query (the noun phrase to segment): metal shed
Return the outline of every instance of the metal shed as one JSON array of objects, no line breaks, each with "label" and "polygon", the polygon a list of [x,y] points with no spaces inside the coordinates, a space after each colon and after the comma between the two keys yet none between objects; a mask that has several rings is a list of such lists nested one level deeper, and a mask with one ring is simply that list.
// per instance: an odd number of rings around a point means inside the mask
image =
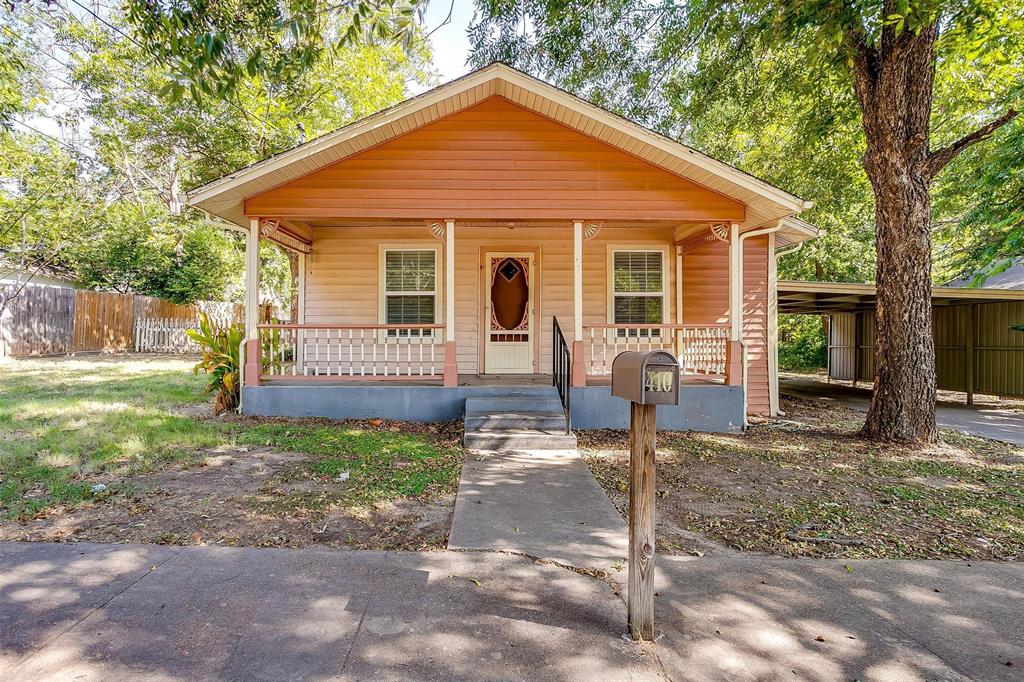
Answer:
[{"label": "metal shed", "polygon": [[[1009,326],[1024,324],[1024,291],[979,288],[933,287],[933,335],[935,342],[938,389],[966,392],[969,405],[975,393],[1003,396],[1024,396],[1024,332],[1012,331]],[[778,287],[778,307],[780,313],[825,315],[828,319],[828,377],[834,379],[871,382],[874,378],[875,312],[875,286],[862,284],[780,281]]]}]

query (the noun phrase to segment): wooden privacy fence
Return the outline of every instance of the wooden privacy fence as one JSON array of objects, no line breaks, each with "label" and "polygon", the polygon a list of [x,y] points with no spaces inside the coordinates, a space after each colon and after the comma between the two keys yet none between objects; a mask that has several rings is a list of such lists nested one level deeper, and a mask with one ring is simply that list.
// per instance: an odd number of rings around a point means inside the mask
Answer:
[{"label": "wooden privacy fence", "polygon": [[[198,348],[183,332],[197,325],[200,312],[205,312],[221,326],[244,319],[244,307],[239,304],[219,302],[202,302],[192,305],[181,305],[146,296],[80,290],[30,284],[9,302],[0,317],[0,356],[23,356],[102,351],[193,352]],[[18,290],[16,286],[0,287],[0,296],[11,296]]]}]

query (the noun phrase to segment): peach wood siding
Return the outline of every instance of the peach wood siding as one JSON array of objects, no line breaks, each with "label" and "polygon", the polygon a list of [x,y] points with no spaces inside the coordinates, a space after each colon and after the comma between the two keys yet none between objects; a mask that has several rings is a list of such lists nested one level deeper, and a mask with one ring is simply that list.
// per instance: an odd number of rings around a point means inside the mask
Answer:
[{"label": "peach wood siding", "polygon": [[[535,305],[540,316],[534,321],[538,342],[538,372],[551,372],[551,317],[557,316],[568,334],[572,328],[572,228],[568,224],[563,228],[525,227],[506,229],[456,224],[456,334],[459,369],[463,374],[483,371],[480,328],[482,323],[481,272],[482,254],[489,251],[536,251],[538,265]],[[314,253],[306,259],[306,322],[311,323],[378,323],[379,245],[437,248],[440,268],[444,264],[443,241],[432,238],[427,228],[342,227],[314,229]],[[669,277],[666,284],[667,322],[675,321],[675,261],[670,229],[639,226],[628,228],[603,228],[596,238],[584,242],[584,325],[608,322],[607,259],[609,245],[631,248],[666,248]],[[744,335],[749,355],[748,385],[750,413],[763,414],[769,412],[767,336],[767,238],[752,238],[745,243],[745,304]],[[716,241],[684,256],[683,277],[683,322],[691,324],[728,323],[728,275],[727,244]],[[438,321],[443,321],[443,286],[440,290],[442,314]]]},{"label": "peach wood siding", "polygon": [[[744,313],[743,338],[748,354],[748,411],[753,414],[766,414],[770,413],[768,359],[768,242],[765,236],[749,238],[744,244]],[[683,322],[687,324],[704,324],[725,323],[729,322],[728,307],[729,274],[728,269],[728,243],[715,241],[704,245],[685,255],[683,261]]]},{"label": "peach wood siding", "polygon": [[305,176],[245,200],[245,214],[291,218],[481,219],[650,220],[744,220],[744,205],[500,97],[492,98]]},{"label": "peach wood siding", "polygon": [[[482,314],[481,281],[482,254],[493,251],[534,251],[538,254],[537,281],[534,303],[539,315],[535,327],[539,345],[538,372],[549,372],[551,363],[551,317],[557,315],[568,333],[572,328],[572,227],[499,229],[474,227],[466,223],[456,225],[455,250],[456,284],[456,335],[460,373],[482,372],[480,332]],[[438,248],[439,264],[443,267],[443,242],[432,238],[427,228],[315,228],[313,254],[307,258],[305,299],[307,323],[378,323],[379,245]],[[668,248],[671,242],[671,230],[667,228],[604,228],[595,239],[584,242],[584,324],[607,322],[607,251],[609,243],[631,247]],[[669,249],[666,265],[670,272],[666,299],[669,305],[669,321],[674,321],[672,307],[674,299],[674,260]],[[443,312],[443,286],[441,292]]]}]

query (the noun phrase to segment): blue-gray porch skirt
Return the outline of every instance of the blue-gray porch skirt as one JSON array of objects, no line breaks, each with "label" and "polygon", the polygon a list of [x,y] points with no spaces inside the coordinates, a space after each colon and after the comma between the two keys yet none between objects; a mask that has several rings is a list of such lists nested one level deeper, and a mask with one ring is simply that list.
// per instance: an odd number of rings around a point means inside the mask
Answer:
[{"label": "blue-gray porch skirt", "polygon": [[[334,419],[355,419],[378,418],[423,422],[446,421],[463,417],[466,398],[474,397],[535,396],[539,398],[555,395],[552,387],[540,386],[515,387],[498,385],[446,387],[431,385],[374,385],[358,384],[244,386],[242,390],[242,412],[248,416],[323,417]],[[680,404],[676,406],[660,406],[657,411],[657,424],[659,429],[728,432],[742,429],[744,404],[742,387],[711,384],[684,384],[680,389]],[[572,426],[576,429],[622,429],[629,427],[629,403],[611,396],[609,386],[572,387],[571,402]]]}]

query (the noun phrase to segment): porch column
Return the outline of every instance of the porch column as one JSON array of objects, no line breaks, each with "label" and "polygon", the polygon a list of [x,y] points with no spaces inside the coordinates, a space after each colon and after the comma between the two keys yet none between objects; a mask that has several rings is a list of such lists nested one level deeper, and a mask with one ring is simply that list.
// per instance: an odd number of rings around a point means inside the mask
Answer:
[{"label": "porch column", "polygon": [[[683,313],[683,271],[684,265],[683,254],[681,245],[675,244],[675,318],[674,322],[679,325],[684,324]],[[674,335],[674,347],[677,358],[682,362],[683,358],[679,357],[684,349],[683,340],[683,330],[678,328]]]},{"label": "porch column", "polygon": [[572,354],[571,385],[581,387],[586,385],[586,367],[583,340],[583,221],[575,220],[573,226],[573,331]]},{"label": "porch column", "polygon": [[455,220],[446,218],[445,243],[445,327],[443,386],[457,387],[458,379],[457,356],[455,318]]},{"label": "porch column", "polygon": [[243,382],[245,386],[258,386],[260,381],[261,365],[259,334],[257,326],[259,322],[259,253],[260,219],[251,219],[249,230],[246,237],[246,333],[244,378]]},{"label": "porch column", "polygon": [[[305,324],[305,267],[306,253],[300,250],[297,254],[298,275],[297,280],[297,309],[295,317],[297,323],[301,324]],[[304,330],[299,329],[296,335],[296,343],[295,356],[298,372],[304,374],[304,353],[305,337]]]},{"label": "porch column", "polygon": [[770,416],[778,416],[780,409],[778,374],[778,304],[777,287],[778,281],[776,247],[776,233],[767,234],[768,241],[768,284],[769,290],[768,313],[768,346],[769,394]]},{"label": "porch column", "polygon": [[743,335],[741,314],[743,305],[742,260],[742,244],[739,237],[739,224],[734,222],[730,225],[729,242],[729,308],[728,313],[730,325],[730,333],[726,355],[725,381],[727,385],[742,385],[743,359],[742,345]]}]

